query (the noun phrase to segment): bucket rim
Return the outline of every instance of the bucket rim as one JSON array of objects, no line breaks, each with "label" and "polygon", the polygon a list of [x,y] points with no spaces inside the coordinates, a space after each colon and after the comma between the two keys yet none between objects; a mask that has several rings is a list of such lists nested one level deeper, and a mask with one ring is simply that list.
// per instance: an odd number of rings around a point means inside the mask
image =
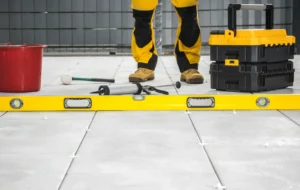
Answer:
[{"label": "bucket rim", "polygon": [[24,44],[22,45],[0,45],[0,48],[45,48],[48,46],[44,44]]}]

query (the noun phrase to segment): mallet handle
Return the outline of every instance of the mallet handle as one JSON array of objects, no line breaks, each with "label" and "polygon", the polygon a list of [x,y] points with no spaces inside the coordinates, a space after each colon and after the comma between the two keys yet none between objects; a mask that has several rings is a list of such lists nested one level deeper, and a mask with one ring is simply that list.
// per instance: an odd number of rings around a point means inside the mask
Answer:
[{"label": "mallet handle", "polygon": [[74,77],[71,79],[81,81],[87,81],[100,82],[104,82],[115,83],[115,79],[111,79],[97,78],[84,78]]}]

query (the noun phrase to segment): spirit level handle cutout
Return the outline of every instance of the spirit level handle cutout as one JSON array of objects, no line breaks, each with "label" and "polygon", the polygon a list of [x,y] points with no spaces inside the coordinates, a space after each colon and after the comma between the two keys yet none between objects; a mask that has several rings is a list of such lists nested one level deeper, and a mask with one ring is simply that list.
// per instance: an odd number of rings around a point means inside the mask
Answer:
[{"label": "spirit level handle cutout", "polygon": [[214,108],[215,104],[215,99],[212,97],[202,97],[198,98],[194,97],[191,97],[187,99],[187,107],[190,108]]},{"label": "spirit level handle cutout", "polygon": [[92,102],[91,98],[65,98],[64,101],[64,107],[67,109],[88,109],[92,107]]}]

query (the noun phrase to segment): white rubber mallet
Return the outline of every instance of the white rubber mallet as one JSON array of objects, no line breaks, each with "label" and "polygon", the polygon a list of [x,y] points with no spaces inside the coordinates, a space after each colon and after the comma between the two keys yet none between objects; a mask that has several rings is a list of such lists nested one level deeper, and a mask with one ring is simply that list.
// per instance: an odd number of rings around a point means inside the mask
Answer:
[{"label": "white rubber mallet", "polygon": [[115,79],[111,79],[95,78],[87,78],[73,77],[70,75],[68,74],[64,74],[60,76],[61,80],[64,85],[69,85],[73,82],[71,81],[84,81],[99,82],[104,82],[115,83]]}]

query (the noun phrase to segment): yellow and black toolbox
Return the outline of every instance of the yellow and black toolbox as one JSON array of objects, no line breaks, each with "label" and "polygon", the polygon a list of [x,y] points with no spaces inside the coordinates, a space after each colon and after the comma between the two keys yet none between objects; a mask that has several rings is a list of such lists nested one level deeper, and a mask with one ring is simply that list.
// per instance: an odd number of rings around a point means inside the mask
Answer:
[{"label": "yellow and black toolbox", "polygon": [[[274,29],[274,7],[270,4],[230,4],[228,7],[228,30],[217,30],[211,31],[209,40],[210,50],[210,57],[213,62],[210,66],[211,84],[212,89],[228,91],[255,92],[273,90],[285,88],[293,85],[294,79],[294,69],[293,62],[289,60],[294,59],[294,48],[296,41],[295,36],[288,36],[285,29]],[[236,16],[238,10],[262,10],[266,11],[266,29],[237,29]]]}]

